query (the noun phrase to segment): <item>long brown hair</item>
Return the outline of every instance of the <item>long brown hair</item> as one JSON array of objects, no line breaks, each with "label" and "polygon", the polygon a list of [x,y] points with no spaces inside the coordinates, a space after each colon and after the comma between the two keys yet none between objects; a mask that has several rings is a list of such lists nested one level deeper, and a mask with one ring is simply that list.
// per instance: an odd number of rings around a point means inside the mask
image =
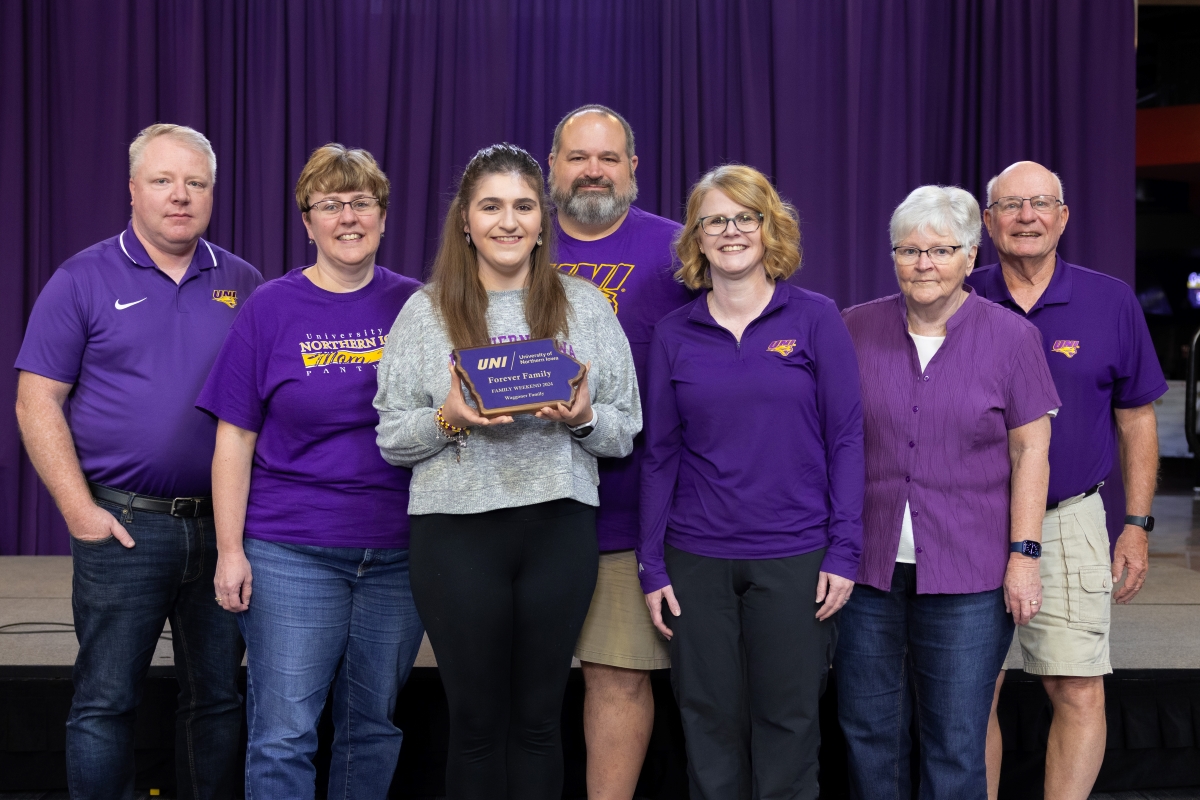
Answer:
[{"label": "long brown hair", "polygon": [[475,249],[463,234],[463,225],[472,195],[482,179],[491,175],[516,174],[535,192],[542,214],[540,235],[543,243],[532,250],[525,305],[525,316],[532,338],[554,338],[568,336],[568,301],[557,271],[552,264],[551,244],[553,239],[542,171],[536,160],[522,148],[505,143],[490,146],[478,151],[465,168],[457,192],[447,212],[430,282],[433,298],[455,349],[489,344],[487,321],[488,295],[479,278]]}]

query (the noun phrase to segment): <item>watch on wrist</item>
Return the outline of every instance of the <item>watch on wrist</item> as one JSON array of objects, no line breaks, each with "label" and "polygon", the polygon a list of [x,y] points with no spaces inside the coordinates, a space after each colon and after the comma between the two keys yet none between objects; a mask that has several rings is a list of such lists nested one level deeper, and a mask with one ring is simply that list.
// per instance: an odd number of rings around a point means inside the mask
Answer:
[{"label": "watch on wrist", "polygon": [[1154,530],[1155,520],[1153,516],[1141,516],[1127,515],[1124,520],[1124,524],[1137,526],[1143,528],[1148,533]]},{"label": "watch on wrist", "polygon": [[1039,542],[1028,540],[1010,543],[1010,552],[1016,553],[1020,553],[1031,558],[1037,559],[1041,557],[1041,546]]},{"label": "watch on wrist", "polygon": [[577,428],[569,428],[570,434],[577,439],[585,438],[593,432],[595,425],[590,423]]}]

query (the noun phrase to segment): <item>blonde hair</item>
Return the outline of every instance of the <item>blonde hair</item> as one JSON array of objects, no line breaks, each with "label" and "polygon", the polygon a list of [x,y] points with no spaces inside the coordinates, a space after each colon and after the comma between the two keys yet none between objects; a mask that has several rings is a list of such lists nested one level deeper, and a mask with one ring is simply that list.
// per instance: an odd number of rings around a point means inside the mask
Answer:
[{"label": "blonde hair", "polygon": [[371,154],[364,149],[350,149],[338,143],[330,143],[315,149],[300,174],[295,189],[295,199],[300,210],[307,214],[310,209],[308,200],[313,194],[321,192],[333,193],[365,190],[378,199],[382,210],[387,210],[390,191],[390,182]]},{"label": "blonde hair", "polygon": [[156,123],[141,130],[129,146],[129,162],[130,180],[134,178],[143,159],[145,150],[151,141],[162,136],[171,136],[181,144],[198,152],[207,159],[212,181],[215,184],[216,174],[216,157],[210,142],[202,133],[190,127],[174,124]]},{"label": "blonde hair", "polygon": [[765,175],[752,167],[738,164],[726,164],[710,170],[693,187],[688,201],[684,226],[676,236],[675,247],[681,266],[674,276],[690,289],[711,288],[712,284],[708,261],[701,250],[699,237],[705,235],[700,228],[700,208],[707,194],[714,189],[720,190],[735,202],[762,214],[761,236],[764,247],[763,265],[767,275],[774,280],[787,279],[799,269],[802,254],[797,213],[793,206],[782,199]]}]

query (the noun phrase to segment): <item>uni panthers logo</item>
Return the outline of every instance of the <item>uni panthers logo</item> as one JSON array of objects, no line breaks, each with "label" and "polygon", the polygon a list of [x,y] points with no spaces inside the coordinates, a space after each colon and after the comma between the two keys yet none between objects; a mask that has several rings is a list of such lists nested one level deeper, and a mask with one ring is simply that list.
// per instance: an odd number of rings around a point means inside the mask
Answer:
[{"label": "uni panthers logo", "polygon": [[1073,357],[1079,352],[1080,344],[1078,340],[1056,340],[1053,344],[1051,351],[1062,354],[1069,358]]},{"label": "uni panthers logo", "polygon": [[606,296],[615,313],[619,312],[617,294],[624,291],[623,285],[634,269],[634,265],[626,263],[614,264],[598,264],[582,263],[574,264],[565,263],[556,265],[557,269],[568,275],[580,277],[590,281]]},{"label": "uni panthers logo", "polygon": [[231,308],[236,308],[237,304],[237,292],[234,290],[213,290],[213,300],[224,304]]},{"label": "uni panthers logo", "polygon": [[774,352],[784,357],[788,356],[794,351],[796,344],[796,340],[791,339],[785,340],[778,340],[771,342],[767,349],[768,352]]}]

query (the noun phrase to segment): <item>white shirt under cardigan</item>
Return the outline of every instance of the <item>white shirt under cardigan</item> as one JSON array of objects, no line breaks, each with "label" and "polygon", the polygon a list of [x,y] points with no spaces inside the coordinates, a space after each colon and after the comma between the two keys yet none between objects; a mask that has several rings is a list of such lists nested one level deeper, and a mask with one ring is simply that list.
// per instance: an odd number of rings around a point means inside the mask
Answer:
[{"label": "white shirt under cardigan", "polygon": [[[901,533],[896,561],[901,563],[916,564],[916,557],[912,518],[909,504],[906,502],[903,515]],[[910,331],[908,335],[912,338],[917,350],[922,373],[932,358],[940,348],[945,340],[945,335],[933,337],[915,334]]]},{"label": "white shirt under cardigan", "polygon": [[[587,380],[595,417],[593,431],[583,439],[574,438],[566,424],[518,414],[512,423],[473,428],[461,450],[440,431],[434,416],[450,390],[449,360],[453,347],[427,288],[413,294],[391,328],[378,371],[378,390],[373,404],[380,416],[376,440],[387,462],[413,469],[408,514],[470,514],[567,498],[598,507],[596,457],[623,457],[632,452],[634,436],[642,429],[642,413],[635,370],[628,342],[607,298],[588,281],[559,274],[569,302],[567,343],[578,361],[592,364]],[[488,293],[488,336],[528,338],[529,331],[524,312],[525,290]],[[464,398],[473,405],[465,389]]]}]

